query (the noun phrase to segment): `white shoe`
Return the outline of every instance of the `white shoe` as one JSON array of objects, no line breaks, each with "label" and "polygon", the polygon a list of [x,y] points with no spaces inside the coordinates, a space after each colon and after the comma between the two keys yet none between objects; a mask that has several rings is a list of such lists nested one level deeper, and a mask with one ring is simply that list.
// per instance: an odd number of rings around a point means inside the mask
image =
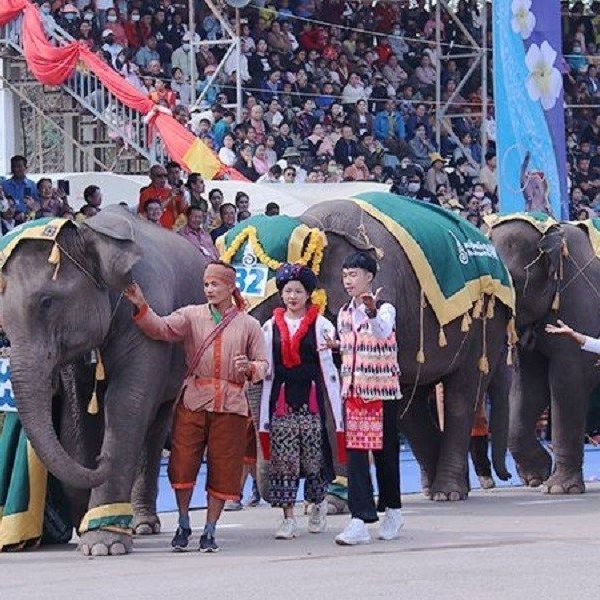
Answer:
[{"label": "white shoe", "polygon": [[369,544],[371,541],[370,535],[366,524],[360,519],[352,518],[344,531],[336,536],[335,542],[340,545],[348,545]]},{"label": "white shoe", "polygon": [[327,501],[325,500],[318,504],[312,504],[310,508],[310,513],[308,523],[308,531],[311,533],[320,533],[326,530],[327,523],[326,519],[327,509]]},{"label": "white shoe", "polygon": [[404,518],[400,509],[394,509],[386,508],[385,515],[383,520],[380,524],[378,538],[387,541],[399,538],[399,531],[404,527]]},{"label": "white shoe", "polygon": [[297,533],[297,523],[295,517],[285,518],[282,521],[282,522],[275,535],[275,539],[292,539],[296,537]]}]

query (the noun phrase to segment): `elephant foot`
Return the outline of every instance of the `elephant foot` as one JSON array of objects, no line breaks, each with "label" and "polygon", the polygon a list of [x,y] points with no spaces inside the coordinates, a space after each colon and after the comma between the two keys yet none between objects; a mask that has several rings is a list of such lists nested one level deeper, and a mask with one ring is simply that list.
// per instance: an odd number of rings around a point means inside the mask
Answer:
[{"label": "elephant foot", "polygon": [[331,515],[348,513],[348,506],[346,501],[339,497],[331,494],[326,495],[327,509],[327,514]]},{"label": "elephant foot", "polygon": [[481,489],[492,489],[496,487],[496,484],[494,480],[491,476],[478,476],[479,481]]},{"label": "elephant foot", "polygon": [[83,555],[92,557],[125,555],[131,552],[133,544],[132,536],[128,534],[102,530],[94,530],[83,533],[80,537],[79,548]]},{"label": "elephant foot", "polygon": [[432,488],[431,495],[431,499],[436,502],[444,502],[448,501],[452,502],[466,500],[468,496],[468,488],[463,484],[459,484],[454,482],[446,485],[442,484],[435,484]]},{"label": "elephant foot", "polygon": [[132,524],[133,533],[136,535],[151,535],[160,533],[161,529],[161,522],[157,515],[135,515]]},{"label": "elephant foot", "polygon": [[585,486],[581,472],[580,471],[574,474],[568,474],[557,472],[544,482],[541,489],[543,493],[555,495],[562,494],[581,494],[585,493]]},{"label": "elephant foot", "polygon": [[536,451],[531,453],[525,460],[519,460],[519,458],[515,458],[517,465],[517,471],[521,479],[526,486],[533,487],[538,487],[550,477],[552,466],[552,460],[549,454],[543,449],[540,446]]}]

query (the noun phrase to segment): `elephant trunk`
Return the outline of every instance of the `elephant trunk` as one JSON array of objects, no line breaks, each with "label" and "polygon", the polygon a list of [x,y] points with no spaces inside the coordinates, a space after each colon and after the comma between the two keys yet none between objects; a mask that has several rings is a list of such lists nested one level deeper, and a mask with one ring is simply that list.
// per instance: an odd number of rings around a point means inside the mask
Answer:
[{"label": "elephant trunk", "polygon": [[17,354],[11,353],[11,378],[20,420],[36,454],[49,471],[60,480],[75,488],[93,488],[101,485],[108,479],[108,460],[101,461],[97,469],[89,469],[81,465],[70,456],[59,442],[52,420],[52,372],[43,372],[40,365]]},{"label": "elephant trunk", "polygon": [[497,476],[505,482],[513,477],[506,467],[506,460],[508,440],[509,420],[509,395],[512,376],[512,372],[506,363],[505,356],[503,355],[488,388],[488,392],[491,400],[490,426],[492,438],[492,463]]}]

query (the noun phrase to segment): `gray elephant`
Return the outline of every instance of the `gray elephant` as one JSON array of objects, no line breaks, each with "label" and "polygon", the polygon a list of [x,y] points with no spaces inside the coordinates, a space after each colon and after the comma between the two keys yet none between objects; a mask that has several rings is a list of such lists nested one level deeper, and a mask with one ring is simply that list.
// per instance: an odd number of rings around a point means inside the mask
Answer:
[{"label": "gray elephant", "polygon": [[[600,382],[600,372],[594,365],[594,355],[581,351],[571,339],[548,335],[544,327],[560,318],[577,330],[596,337],[600,332],[600,314],[597,307],[600,294],[600,264],[585,230],[570,224],[559,224],[544,218],[541,222],[530,216],[516,216],[500,220],[491,229],[490,237],[511,272],[517,296],[517,326],[521,339],[518,348],[515,373],[510,400],[509,448],[516,462],[520,477],[528,486],[542,486],[543,491],[554,494],[585,492],[582,472],[585,423],[588,402],[593,390]],[[553,466],[551,457],[537,439],[535,432],[536,423],[544,409],[551,407]]]},{"label": "gray elephant", "polygon": [[[80,544],[85,555],[124,554],[132,549],[130,501],[133,506],[133,530],[139,532],[159,531],[160,524],[155,510],[161,450],[170,424],[171,405],[185,373],[182,349],[146,338],[133,323],[131,306],[119,293],[134,279],[147,291],[148,300],[159,314],[167,314],[180,307],[204,301],[202,276],[206,263],[202,255],[181,237],[130,215],[124,208],[108,208],[79,227],[64,225],[55,240],[59,256],[49,257],[52,244],[42,239],[20,241],[3,267],[3,321],[12,345],[11,360],[12,382],[20,417],[29,440],[47,469],[70,488],[92,489]],[[57,388],[60,369],[94,349],[99,349],[106,373],[104,400],[104,431],[99,458],[78,455],[68,445],[62,446],[53,427],[51,397]]]},{"label": "gray elephant", "polygon": [[[404,400],[401,415],[400,426],[407,436],[421,468],[423,490],[435,501],[462,500],[468,496],[467,455],[476,401],[484,394],[505,347],[506,332],[511,310],[497,302],[494,317],[485,320],[487,349],[490,368],[488,373],[481,373],[478,364],[484,350],[482,346],[484,320],[474,319],[468,331],[464,331],[459,317],[445,327],[446,346],[439,346],[439,323],[430,306],[423,308],[422,327],[426,360],[421,364],[415,359],[420,348],[421,326],[420,319],[421,287],[408,257],[393,235],[382,224],[349,199],[318,204],[306,211],[299,219],[310,227],[317,227],[326,233],[328,242],[321,267],[320,280],[328,295],[328,315],[335,323],[335,317],[348,298],[341,281],[341,266],[345,257],[359,249],[371,251],[382,248],[383,254],[375,284],[384,288],[380,299],[390,301],[397,307],[397,327]],[[507,480],[510,476],[504,464],[508,423],[508,407],[506,396],[493,403],[492,429],[494,468],[500,478]],[[440,381],[445,385],[445,432],[441,435],[430,414],[426,400],[431,386]],[[253,313],[261,322],[270,317],[277,301],[275,296],[257,306]]]}]

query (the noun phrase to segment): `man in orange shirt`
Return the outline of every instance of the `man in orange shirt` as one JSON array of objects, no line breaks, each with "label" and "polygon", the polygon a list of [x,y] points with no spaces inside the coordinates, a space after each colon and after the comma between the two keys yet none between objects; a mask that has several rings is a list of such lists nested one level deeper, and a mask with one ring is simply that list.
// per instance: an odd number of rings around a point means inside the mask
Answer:
[{"label": "man in orange shirt", "polygon": [[185,202],[180,192],[169,187],[167,183],[167,171],[162,165],[154,165],[150,171],[151,184],[141,190],[137,212],[143,216],[145,205],[150,199],[156,199],[160,200],[163,208],[163,212],[160,222],[163,227],[169,229],[173,228],[179,216],[185,213],[186,207]]}]

